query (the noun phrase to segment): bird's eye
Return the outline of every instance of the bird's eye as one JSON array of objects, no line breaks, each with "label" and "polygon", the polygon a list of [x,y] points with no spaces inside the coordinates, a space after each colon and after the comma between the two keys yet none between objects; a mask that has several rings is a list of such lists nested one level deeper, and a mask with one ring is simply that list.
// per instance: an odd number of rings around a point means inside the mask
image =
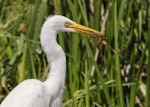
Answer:
[{"label": "bird's eye", "polygon": [[67,27],[68,28],[71,24],[71,23],[66,21],[64,24],[66,28]]}]

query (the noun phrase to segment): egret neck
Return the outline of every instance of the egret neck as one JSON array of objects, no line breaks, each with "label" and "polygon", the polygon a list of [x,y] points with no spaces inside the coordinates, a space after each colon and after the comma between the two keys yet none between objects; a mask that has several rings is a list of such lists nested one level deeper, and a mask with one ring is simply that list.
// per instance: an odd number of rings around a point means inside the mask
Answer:
[{"label": "egret neck", "polygon": [[[40,40],[41,41],[41,45],[43,49],[44,53],[45,53],[48,60],[48,62],[50,65],[50,70],[46,81],[45,82],[45,83],[47,87],[47,88],[52,87],[58,87],[62,89],[60,90],[55,90],[56,91],[52,93],[54,94],[58,94],[58,93],[63,94],[63,90],[65,82],[66,72],[66,58],[64,53],[61,47],[57,42],[57,33],[59,33],[51,28],[47,29],[48,28],[43,28],[45,29],[42,29]],[[50,90],[51,90],[53,89],[48,89]],[[59,91],[60,91],[62,92],[60,93]]]}]

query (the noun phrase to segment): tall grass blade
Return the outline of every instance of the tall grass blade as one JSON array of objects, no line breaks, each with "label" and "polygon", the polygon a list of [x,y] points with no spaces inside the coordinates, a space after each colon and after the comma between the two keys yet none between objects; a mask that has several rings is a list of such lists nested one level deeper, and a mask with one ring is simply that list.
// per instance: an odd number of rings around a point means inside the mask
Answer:
[{"label": "tall grass blade", "polygon": [[[150,63],[150,41],[149,43],[150,39],[150,30],[148,30],[147,34],[148,38],[147,36],[148,40],[147,38],[148,45],[147,50],[148,48],[148,59],[147,70],[148,68],[147,75],[148,75],[146,85],[147,83],[146,90],[146,94],[145,103],[145,107],[146,107],[150,106],[150,65],[149,67]],[[150,5],[148,8],[148,29],[150,29]],[[150,4],[150,0],[149,1],[149,6]]]},{"label": "tall grass blade", "polygon": [[[115,68],[116,71],[115,71],[117,75],[116,74],[117,78],[116,76],[116,81],[117,87],[116,87],[119,93],[118,98],[119,96],[119,101],[120,107],[124,107],[123,93],[122,84],[121,78],[120,67],[120,63],[119,58],[117,55],[115,58],[115,66],[116,70]],[[117,16],[117,3],[115,0],[114,5],[114,40],[115,50],[118,50],[118,45],[119,47],[118,42],[118,25],[117,21],[118,23]]]}]

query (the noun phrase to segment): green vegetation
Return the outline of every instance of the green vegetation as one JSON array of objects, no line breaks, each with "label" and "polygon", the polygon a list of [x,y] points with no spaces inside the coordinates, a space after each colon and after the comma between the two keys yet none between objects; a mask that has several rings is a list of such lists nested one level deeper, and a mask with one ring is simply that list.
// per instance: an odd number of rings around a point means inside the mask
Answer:
[{"label": "green vegetation", "polygon": [[99,46],[100,50],[97,49],[97,41],[93,38],[91,43],[88,36],[75,33],[63,33],[59,34],[58,39],[59,44],[62,46],[66,54],[67,60],[67,74],[65,90],[63,103],[65,107],[150,107],[150,39],[150,0],[33,0],[35,1],[27,0],[0,0],[0,102],[4,99],[9,92],[18,84],[25,79],[34,78],[44,81],[49,70],[49,66],[40,45],[39,36],[41,27],[44,21],[49,15],[58,14],[63,15],[83,25],[93,28],[102,32],[106,35],[106,41],[116,50],[122,55],[120,57],[116,55],[107,47],[101,45]]}]

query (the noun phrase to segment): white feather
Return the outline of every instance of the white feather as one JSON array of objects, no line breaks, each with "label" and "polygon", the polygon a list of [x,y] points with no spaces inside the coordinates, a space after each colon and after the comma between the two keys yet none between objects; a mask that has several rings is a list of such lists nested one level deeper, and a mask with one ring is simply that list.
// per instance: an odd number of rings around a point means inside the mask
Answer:
[{"label": "white feather", "polygon": [[65,55],[62,49],[58,44],[56,40],[57,36],[58,33],[66,31],[67,32],[74,32],[74,30],[70,28],[66,28],[64,24],[67,20],[68,21],[72,23],[76,23],[71,20],[65,17],[58,15],[54,15],[56,16],[49,17],[43,25],[40,38],[42,48],[46,55],[51,67],[50,68],[50,72],[46,81],[44,82],[38,81],[40,80],[32,79],[26,80],[21,83],[13,89],[10,93],[4,100],[1,105],[1,107],[61,107],[62,105],[62,100],[64,88],[66,72],[66,60]]}]

